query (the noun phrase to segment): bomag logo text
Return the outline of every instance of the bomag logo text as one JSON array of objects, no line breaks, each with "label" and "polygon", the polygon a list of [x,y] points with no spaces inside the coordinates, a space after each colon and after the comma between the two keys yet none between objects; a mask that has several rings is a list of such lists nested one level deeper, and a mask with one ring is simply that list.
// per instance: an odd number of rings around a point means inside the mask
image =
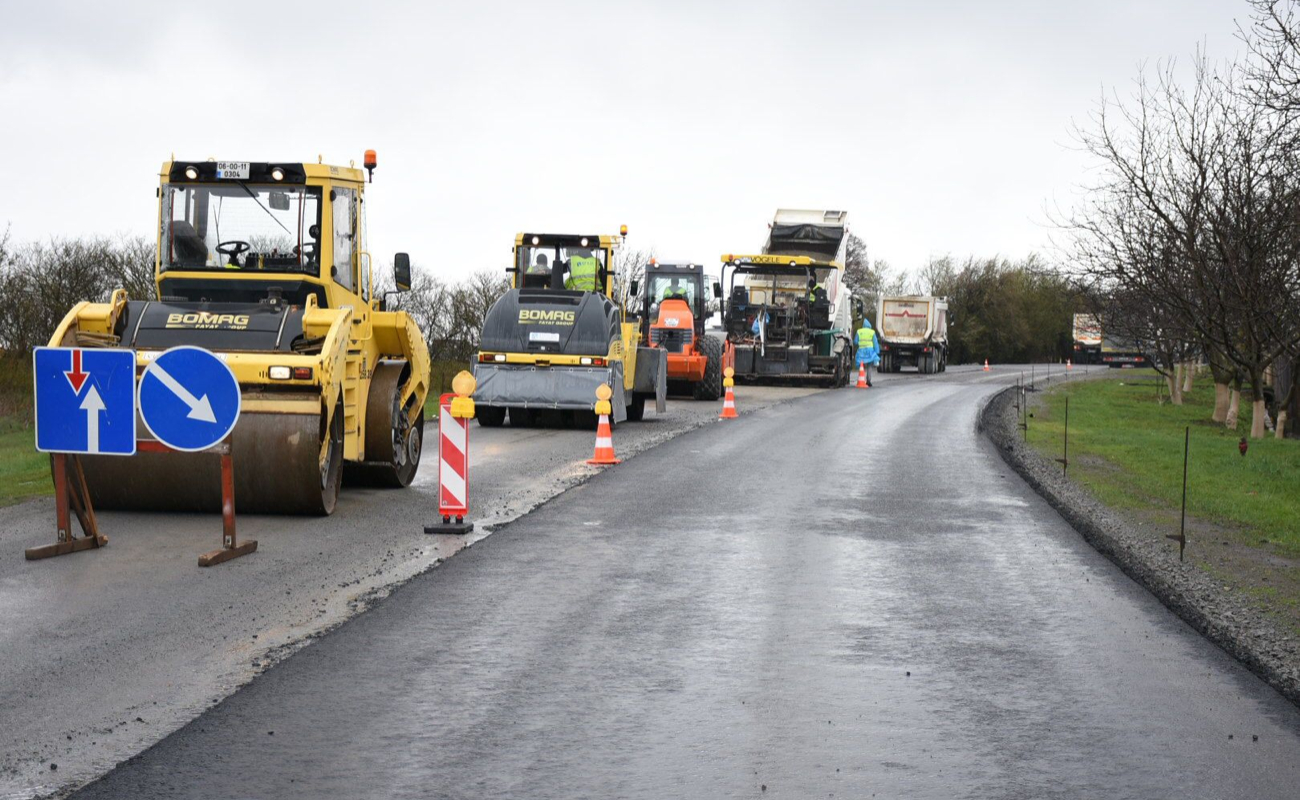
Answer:
[{"label": "bomag logo text", "polygon": [[571,311],[524,309],[519,312],[518,320],[522,324],[566,326],[570,326],[574,324],[577,312]]},{"label": "bomag logo text", "polygon": [[246,329],[250,319],[249,315],[220,314],[205,312],[173,313],[168,315],[166,328],[175,328],[218,329],[239,330]]}]

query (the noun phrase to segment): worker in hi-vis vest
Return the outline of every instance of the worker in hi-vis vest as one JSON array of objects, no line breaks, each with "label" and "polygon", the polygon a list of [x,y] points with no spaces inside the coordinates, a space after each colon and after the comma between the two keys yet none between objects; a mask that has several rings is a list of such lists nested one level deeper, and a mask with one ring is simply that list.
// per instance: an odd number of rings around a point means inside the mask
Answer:
[{"label": "worker in hi-vis vest", "polygon": [[579,291],[594,292],[598,290],[598,275],[599,263],[597,259],[591,255],[591,251],[586,249],[575,249],[569,259],[569,274],[565,281],[565,289]]},{"label": "worker in hi-vis vest", "polygon": [[879,338],[871,325],[870,321],[864,317],[861,328],[856,332],[856,341],[857,345],[856,356],[857,363],[864,366],[867,385],[872,386],[871,376],[872,366],[878,363],[880,355]]}]

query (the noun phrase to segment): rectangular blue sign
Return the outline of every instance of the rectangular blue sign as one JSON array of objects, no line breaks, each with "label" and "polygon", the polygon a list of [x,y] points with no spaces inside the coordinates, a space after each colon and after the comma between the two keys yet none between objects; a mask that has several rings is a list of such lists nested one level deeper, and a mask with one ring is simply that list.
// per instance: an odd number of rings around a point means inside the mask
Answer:
[{"label": "rectangular blue sign", "polygon": [[33,350],[34,370],[36,449],[42,452],[81,454],[132,455],[136,452],[136,356],[133,350],[40,347]]}]

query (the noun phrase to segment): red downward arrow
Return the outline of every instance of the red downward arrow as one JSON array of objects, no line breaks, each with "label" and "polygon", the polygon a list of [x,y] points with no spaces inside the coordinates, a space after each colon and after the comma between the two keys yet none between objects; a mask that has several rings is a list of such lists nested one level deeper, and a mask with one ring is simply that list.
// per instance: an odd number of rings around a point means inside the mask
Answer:
[{"label": "red downward arrow", "polygon": [[64,373],[68,380],[74,390],[74,394],[79,394],[83,385],[88,378],[90,374],[82,372],[81,359],[82,354],[80,349],[74,349],[72,352],[72,371]]}]

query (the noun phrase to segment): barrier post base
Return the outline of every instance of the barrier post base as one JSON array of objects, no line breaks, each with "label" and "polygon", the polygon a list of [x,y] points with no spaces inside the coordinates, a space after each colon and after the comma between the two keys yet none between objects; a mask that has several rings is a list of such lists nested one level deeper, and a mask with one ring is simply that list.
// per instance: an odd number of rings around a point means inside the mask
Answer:
[{"label": "barrier post base", "polygon": [[474,528],[473,522],[465,522],[463,517],[457,517],[453,520],[450,516],[444,516],[441,522],[431,525],[424,526],[424,532],[427,534],[453,534],[462,535],[471,532]]}]

